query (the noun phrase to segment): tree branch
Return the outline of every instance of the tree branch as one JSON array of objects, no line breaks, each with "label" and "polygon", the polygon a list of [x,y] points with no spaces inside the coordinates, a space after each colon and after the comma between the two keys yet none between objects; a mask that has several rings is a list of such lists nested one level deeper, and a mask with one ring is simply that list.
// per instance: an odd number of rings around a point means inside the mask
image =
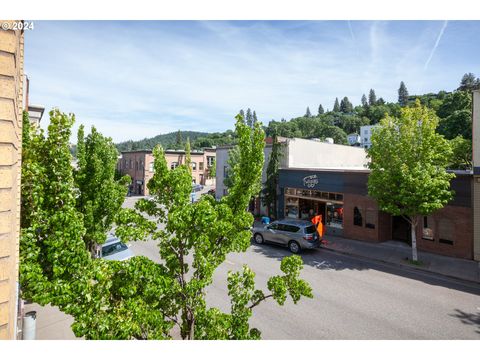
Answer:
[{"label": "tree branch", "polygon": [[258,300],[249,307],[249,309],[251,309],[255,307],[260,304],[260,303],[268,298],[273,297],[273,294],[268,294],[270,295],[265,296],[262,298]]}]

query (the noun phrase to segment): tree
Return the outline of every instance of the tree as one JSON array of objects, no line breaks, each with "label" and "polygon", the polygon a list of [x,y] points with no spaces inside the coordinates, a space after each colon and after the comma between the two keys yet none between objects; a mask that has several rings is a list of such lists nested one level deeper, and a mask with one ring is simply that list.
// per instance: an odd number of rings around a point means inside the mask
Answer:
[{"label": "tree", "polygon": [[368,104],[371,106],[376,105],[377,101],[376,95],[374,90],[370,88],[368,100]]},{"label": "tree", "polygon": [[257,123],[258,121],[257,116],[255,111],[253,111],[253,124]]},{"label": "tree", "polygon": [[401,81],[400,86],[398,90],[398,102],[402,107],[407,105],[408,101],[408,95],[409,97],[408,91],[403,81]]},{"label": "tree", "polygon": [[216,157],[213,161],[212,165],[209,167],[208,168],[208,177],[211,178],[215,178],[216,176]]},{"label": "tree", "polygon": [[312,117],[312,115],[310,111],[309,107],[307,107],[306,112],[307,113],[303,116],[308,118]]},{"label": "tree", "polygon": [[475,90],[480,89],[480,80],[479,78],[475,79],[475,75],[472,73],[467,73],[465,74],[464,74],[461,80],[459,88],[456,90],[465,91],[470,91],[468,92]]},{"label": "tree", "polygon": [[381,126],[372,133],[372,146],[368,151],[370,174],[368,181],[368,194],[377,201],[380,209],[396,216],[403,216],[411,225],[412,255],[413,261],[418,261],[416,242],[416,231],[420,216],[426,216],[443,207],[450,201],[453,195],[450,189],[450,181],[455,175],[451,173],[447,173],[445,169],[452,156],[452,151],[447,140],[435,131],[438,123],[438,118],[432,110],[424,107],[418,100],[413,108],[403,108],[400,117],[396,118],[388,116],[381,121]]},{"label": "tree", "polygon": [[323,104],[320,104],[318,110],[318,115],[321,115],[325,113],[324,109],[322,105]]},{"label": "tree", "polygon": [[239,133],[240,160],[230,194],[217,203],[211,196],[205,196],[195,204],[190,204],[191,176],[187,165],[183,164],[174,170],[169,170],[161,147],[155,147],[155,175],[148,185],[154,199],[137,202],[136,210],[127,209],[118,216],[116,233],[122,240],[153,239],[159,241],[162,263],[155,263],[142,255],[123,262],[91,258],[83,239],[85,232],[82,213],[77,210],[75,198],[78,194],[74,181],[69,142],[74,117],[65,115],[54,109],[51,113],[47,138],[43,133],[30,135],[25,161],[22,165],[22,201],[28,203],[27,212],[23,214],[20,247],[20,280],[23,298],[45,305],[52,304],[74,318],[72,328],[76,336],[82,336],[88,339],[171,339],[173,326],[180,328],[181,336],[188,339],[252,339],[261,337],[258,329],[251,329],[248,322],[254,308],[271,296],[282,306],[288,294],[296,304],[302,296],[312,296],[311,287],[298,277],[303,264],[300,257],[283,258],[281,265],[282,275],[273,276],[267,283],[270,294],[255,289],[254,273],[247,268],[228,276],[228,292],[231,299],[231,313],[225,313],[206,306],[205,289],[212,281],[213,273],[229,252],[246,250],[250,242],[250,226],[254,219],[245,209],[252,193],[257,192],[262,167],[264,139],[260,124],[256,125],[253,132],[238,119]]},{"label": "tree", "polygon": [[130,180],[129,175],[115,181],[115,172],[118,159],[118,153],[111,139],[103,136],[93,126],[90,133],[85,139],[84,132],[84,125],[79,126],[77,141],[77,149],[78,169],[74,171],[74,177],[75,185],[79,192],[76,202],[76,209],[83,214],[83,220],[86,232],[83,238],[87,248],[91,252],[92,256],[96,255],[98,245],[103,244],[107,237],[107,233],[111,228],[115,220],[115,217],[121,210]]},{"label": "tree", "polygon": [[379,99],[378,97],[378,101],[377,99],[376,105],[384,105],[386,104],[385,100],[381,97]]},{"label": "tree", "polygon": [[333,112],[338,112],[340,111],[340,107],[339,102],[337,97],[335,100],[335,101],[333,109]]},{"label": "tree", "polygon": [[223,181],[224,185],[227,189],[231,187],[233,187],[233,182],[235,178],[235,173],[237,165],[240,160],[240,150],[238,145],[236,145],[229,149],[228,154],[226,174],[224,174],[224,179]]},{"label": "tree", "polygon": [[247,125],[247,126],[252,127],[253,125],[253,117],[252,112],[250,108],[247,109],[245,120]]},{"label": "tree", "polygon": [[180,130],[178,130],[176,136],[175,146],[176,148],[177,149],[181,147],[183,143],[182,135]]},{"label": "tree", "polygon": [[[271,293],[267,295],[260,290],[255,289],[254,274],[246,265],[241,272],[230,273],[228,279],[228,292],[231,299],[231,314],[224,313],[216,308],[207,308],[204,289],[212,282],[214,271],[225,259],[228,253],[234,251],[245,251],[250,244],[251,233],[249,228],[253,222],[253,216],[246,211],[250,198],[260,190],[260,182],[263,163],[264,134],[259,123],[255,124],[253,130],[245,125],[242,118],[238,115],[236,127],[239,141],[238,148],[239,158],[234,167],[232,182],[229,193],[218,202],[211,196],[204,196],[198,203],[189,203],[189,196],[191,191],[190,176],[186,167],[180,166],[173,170],[169,170],[161,147],[154,148],[155,172],[148,185],[150,193],[155,195],[152,200],[142,199],[136,205],[137,215],[144,213],[155,219],[153,226],[165,224],[164,229],[160,228],[151,235],[153,240],[158,241],[160,254],[164,262],[160,265],[165,276],[171,280],[169,284],[173,298],[173,314],[170,319],[179,326],[182,339],[258,339],[261,333],[256,329],[250,329],[248,321],[252,314],[252,309],[269,297],[273,297],[280,304],[284,303],[288,293],[296,303],[302,296],[311,296],[311,289],[306,282],[298,278],[302,264],[300,257],[291,257],[283,260],[281,266],[284,275],[271,277],[267,285]],[[120,232],[136,229],[128,223],[120,226]],[[129,234],[133,238],[139,238]]]},{"label": "tree", "polygon": [[272,148],[269,161],[267,168],[266,175],[267,176],[264,187],[263,192],[263,202],[264,206],[267,206],[269,217],[277,218],[277,200],[278,196],[277,192],[278,186],[278,180],[279,176],[278,172],[281,154],[281,146],[276,135],[273,138]]},{"label": "tree", "polygon": [[364,108],[368,107],[368,104],[367,99],[365,94],[363,94],[361,99],[361,103]]},{"label": "tree", "polygon": [[472,169],[472,141],[469,139],[465,139],[461,136],[457,136],[457,137],[449,141],[452,148],[452,157],[448,167],[452,169],[459,169],[463,170]]},{"label": "tree", "polygon": [[340,106],[340,112],[345,113],[345,114],[353,112],[353,106],[351,102],[349,101],[348,97],[344,97],[341,101]]}]

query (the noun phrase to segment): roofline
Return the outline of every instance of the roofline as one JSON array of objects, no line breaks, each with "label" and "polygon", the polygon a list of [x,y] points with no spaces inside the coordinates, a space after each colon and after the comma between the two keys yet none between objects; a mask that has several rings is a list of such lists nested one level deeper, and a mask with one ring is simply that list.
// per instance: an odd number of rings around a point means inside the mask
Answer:
[{"label": "roofline", "polygon": [[324,168],[279,168],[279,170],[288,171],[300,171],[298,170],[317,172],[345,172],[364,173],[370,173],[370,169],[364,168],[366,169],[356,168],[328,168],[322,167]]}]

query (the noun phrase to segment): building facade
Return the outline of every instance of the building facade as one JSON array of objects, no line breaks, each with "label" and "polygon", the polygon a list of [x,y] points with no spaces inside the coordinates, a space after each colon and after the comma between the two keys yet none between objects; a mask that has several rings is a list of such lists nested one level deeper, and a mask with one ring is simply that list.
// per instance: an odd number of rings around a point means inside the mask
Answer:
[{"label": "building facade", "polygon": [[22,31],[0,30],[0,339],[15,339],[17,335],[18,303],[19,242],[20,220],[20,191],[22,132],[22,113],[25,101],[24,94],[24,35]]},{"label": "building facade", "polygon": [[473,230],[474,236],[474,258],[476,261],[480,261],[480,90],[473,91],[473,117],[472,121],[473,125],[473,194],[474,232]]},{"label": "building facade", "polygon": [[371,147],[371,137],[373,128],[377,127],[379,125],[369,125],[365,126],[361,126],[360,129],[361,146],[364,148],[368,148],[367,149]]},{"label": "building facade", "polygon": [[[130,187],[129,194],[139,196],[147,196],[149,193],[147,186],[149,180],[153,177],[154,171],[154,157],[152,151],[148,150],[140,150],[136,151],[128,151],[122,152],[117,165],[117,170],[123,175],[129,175],[132,180]],[[214,166],[216,155],[216,149],[210,148],[201,151],[191,151],[192,183],[197,184],[205,185],[209,183],[209,169]],[[168,168],[173,169],[185,163],[185,151],[179,150],[165,150],[165,156]]]}]

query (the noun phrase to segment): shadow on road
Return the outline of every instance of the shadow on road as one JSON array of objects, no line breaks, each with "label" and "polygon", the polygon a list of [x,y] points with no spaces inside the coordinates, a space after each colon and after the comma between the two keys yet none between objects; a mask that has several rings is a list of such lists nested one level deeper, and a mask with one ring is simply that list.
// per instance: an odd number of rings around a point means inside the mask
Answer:
[{"label": "shadow on road", "polygon": [[479,334],[480,334],[480,312],[474,313],[467,313],[461,310],[457,309],[455,309],[456,313],[452,314],[450,314],[450,316],[458,318],[463,324],[467,325],[471,325],[475,327],[477,327],[476,328],[475,332]]},{"label": "shadow on road", "polygon": [[[309,266],[321,270],[332,270],[336,271],[351,270],[363,271],[364,270],[374,270],[423,282],[435,286],[439,286],[473,294],[480,295],[480,284],[446,277],[442,275],[425,272],[420,270],[401,268],[396,265],[386,264],[373,260],[337,253],[321,248],[313,250],[304,250],[300,255],[302,258],[305,266]],[[288,249],[283,247],[271,244],[266,244],[258,245],[252,241],[251,249],[256,253],[281,261],[286,256],[292,255]]]}]

